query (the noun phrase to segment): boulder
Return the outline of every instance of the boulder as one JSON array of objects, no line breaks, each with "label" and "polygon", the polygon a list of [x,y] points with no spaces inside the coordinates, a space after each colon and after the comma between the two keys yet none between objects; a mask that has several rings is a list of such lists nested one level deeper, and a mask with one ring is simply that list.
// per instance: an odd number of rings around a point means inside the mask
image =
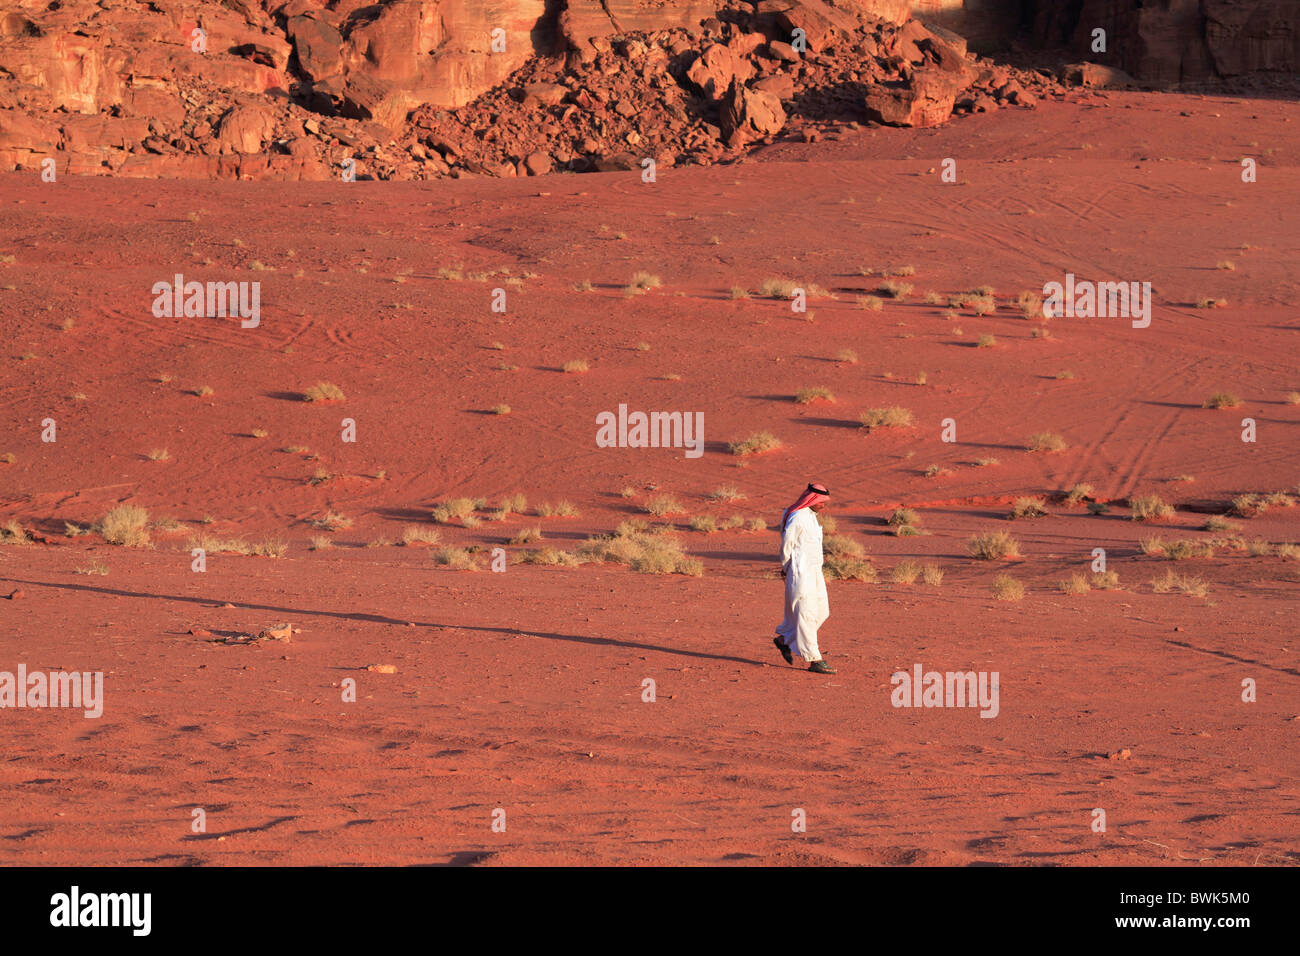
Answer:
[{"label": "boulder", "polygon": [[548,82],[527,83],[522,89],[521,101],[525,106],[544,107],[559,105],[568,93],[568,89],[561,84]]},{"label": "boulder", "polygon": [[537,151],[530,154],[524,159],[523,164],[527,174],[532,176],[543,175],[552,171],[554,166],[551,156],[547,152]]},{"label": "boulder", "polygon": [[772,58],[782,62],[789,63],[799,62],[800,55],[796,53],[790,44],[779,40],[773,40],[768,45],[768,51]]},{"label": "boulder", "polygon": [[1066,64],[1061,71],[1061,77],[1067,83],[1078,86],[1097,88],[1108,88],[1132,86],[1135,82],[1129,74],[1116,68],[1089,62]]},{"label": "boulder", "polygon": [[286,25],[286,33],[291,42],[299,70],[305,77],[313,82],[340,75],[343,71],[343,60],[342,55],[343,37],[333,25],[314,17],[300,15],[289,18]]},{"label": "boulder", "polygon": [[887,125],[914,127],[927,127],[939,125],[950,117],[960,88],[950,75],[934,68],[914,72],[909,80],[879,84],[871,89],[865,97],[864,105],[868,118]]},{"label": "boulder", "polygon": [[228,153],[254,154],[262,151],[264,141],[268,140],[273,134],[274,124],[268,111],[260,106],[246,105],[231,108],[221,118],[217,135],[217,141],[223,154]]},{"label": "boulder", "polygon": [[722,99],[735,78],[735,60],[731,51],[727,46],[715,43],[706,47],[688,70],[687,77],[706,99],[716,102]]},{"label": "boulder", "polygon": [[388,130],[395,132],[403,126],[410,107],[407,95],[404,91],[367,74],[356,74],[349,78],[341,93],[340,112],[344,117],[371,120]]},{"label": "boulder", "polygon": [[779,97],[768,91],[747,88],[733,81],[725,96],[722,105],[720,131],[722,137],[729,147],[736,148],[758,139],[777,134],[785,126],[786,114]]},{"label": "boulder", "polygon": [[954,76],[963,86],[969,84],[978,72],[967,58],[965,40],[939,27],[930,27],[916,20],[910,20],[898,33],[894,52],[907,62],[917,66],[933,66]]},{"label": "boulder", "polygon": [[779,99],[785,101],[793,98],[795,90],[793,78],[787,73],[775,73],[755,81],[751,85],[753,89],[773,94]]}]

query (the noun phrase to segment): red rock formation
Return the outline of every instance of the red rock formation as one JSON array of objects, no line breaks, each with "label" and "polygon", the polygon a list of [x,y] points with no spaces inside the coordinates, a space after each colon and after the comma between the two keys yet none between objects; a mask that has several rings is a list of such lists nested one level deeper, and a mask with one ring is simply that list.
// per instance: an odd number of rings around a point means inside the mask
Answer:
[{"label": "red rock formation", "polygon": [[[1078,57],[1121,69],[1144,81],[1161,85],[1238,77],[1253,73],[1300,74],[1300,4],[1293,0],[1086,0],[1068,5],[1048,0],[1034,0],[1028,5],[1031,18],[1030,39],[1037,44],[1061,44]],[[1106,52],[1093,51],[1093,30],[1106,30]]]},{"label": "red rock formation", "polygon": [[[953,114],[1029,104],[1060,89],[1050,77],[994,66],[969,54],[961,35],[908,17],[914,2],[950,14],[962,0],[189,0],[101,0],[93,5],[11,0],[14,9],[0,16],[0,169],[33,169],[53,155],[61,172],[147,176],[326,177],[355,159],[359,176],[421,178],[450,175],[535,175],[554,170],[634,168],[647,156],[662,164],[715,163],[776,135],[798,135],[811,124],[854,120],[934,126]],[[1114,56],[1063,71],[1078,85],[1113,85],[1127,81],[1115,68],[1132,60],[1146,72],[1188,74],[1295,67],[1294,5],[1277,0],[1081,0],[1081,14],[1044,2],[1028,8],[1037,35],[1075,41],[1091,22],[1110,23]],[[1010,0],[985,0],[980,9],[1010,9]]]}]

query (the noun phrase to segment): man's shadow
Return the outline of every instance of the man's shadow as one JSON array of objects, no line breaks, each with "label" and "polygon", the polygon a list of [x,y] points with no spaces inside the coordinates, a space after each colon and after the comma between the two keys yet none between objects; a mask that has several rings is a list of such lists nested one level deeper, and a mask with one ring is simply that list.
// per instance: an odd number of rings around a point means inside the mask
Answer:
[{"label": "man's shadow", "polygon": [[16,584],[99,593],[123,597],[142,598],[216,606],[227,602],[240,608],[269,611],[287,615],[322,616],[348,620],[404,626],[410,622],[418,627],[450,628],[563,641],[594,646],[615,646],[631,650],[652,651],[709,660],[766,666],[766,662],[726,655],[686,650],[680,648],[639,642],[548,632],[541,632],[498,626],[463,624],[444,624],[403,620],[377,614],[314,610],[201,597],[190,595],[164,595],[70,582],[60,583],[3,577],[0,581],[8,581]]}]

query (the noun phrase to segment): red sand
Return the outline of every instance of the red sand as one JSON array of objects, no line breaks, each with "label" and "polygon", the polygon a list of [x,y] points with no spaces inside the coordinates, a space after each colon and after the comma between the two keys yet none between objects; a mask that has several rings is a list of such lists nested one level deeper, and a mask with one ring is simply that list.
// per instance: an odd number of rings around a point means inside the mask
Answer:
[{"label": "red sand", "polygon": [[[1297,131],[1286,102],[1117,93],[963,120],[934,131],[850,130],[837,142],[782,144],[739,166],[666,171],[650,186],[635,173],[428,184],[247,184],[0,178],[4,350],[0,514],[48,536],[48,545],[0,548],[0,618],[9,636],[0,668],[104,670],[106,713],[97,722],[63,711],[4,710],[0,863],[840,862],[851,863],[1296,863],[1300,678],[1294,623],[1297,561],[1230,550],[1176,564],[1138,550],[1142,536],[1209,538],[1199,527],[1237,493],[1297,490],[1297,357]],[[781,610],[775,532],[682,533],[705,576],[644,577],[613,566],[559,569],[514,565],[504,574],[435,570],[424,548],[361,547],[427,520],[431,503],[455,495],[573,501],[582,516],[441,527],[445,540],[491,548],[534,524],[565,549],[635,513],[649,484],[683,499],[690,513],[775,518],[810,476],[828,484],[840,529],[865,543],[883,573],[908,557],[940,564],[943,586],[833,583],[823,647],[840,674],[823,679],[784,667],[769,642]],[[1156,313],[1148,330],[1119,319],[1054,319],[1049,340],[1011,309],[948,321],[921,296],[992,285],[1003,298],[1071,272],[1084,278],[1152,281]],[[188,278],[261,280],[263,323],[152,317],[150,286],[180,271]],[[889,674],[913,666],[1001,673],[1001,714],[891,708]],[[634,409],[704,411],[707,454],[595,447],[595,415],[623,402]],[[88,524],[123,500],[185,524],[144,551],[63,536],[63,521]],[[209,554],[207,574],[191,573],[186,538],[193,532],[288,540],[283,559]],[[1013,498],[1056,493],[1080,480],[1117,505],[1100,517],[1055,504],[1038,521],[1003,521]],[[728,297],[773,275],[818,283],[837,297],[810,301],[807,321],[782,302]],[[862,267],[915,266],[913,295],[873,313],[854,304],[878,284]],[[1055,585],[1086,564],[1104,546],[1124,590],[1066,596]],[[993,566],[964,556],[967,536],[1005,529],[1021,540],[1023,558]],[[250,632],[287,619],[302,630],[289,645],[226,646],[187,631]],[[1297,508],[1239,521],[1246,541],[1295,542]],[[1147,491],[1179,504],[1176,518],[1153,528],[1129,521],[1121,499]],[[501,316],[488,308],[503,279],[436,279],[449,266],[526,276]],[[859,411],[896,403],[914,411],[916,428],[863,434]],[[355,519],[330,551],[309,551],[310,519],[331,508]],[[1150,580],[1170,568],[1206,579],[1209,598],[1153,593]],[[770,429],[785,447],[741,465],[724,443]],[[882,520],[900,502],[920,511],[928,536],[893,538]],[[313,407],[297,394],[321,379],[343,387],[345,402]],[[989,582],[1005,570],[1027,586],[1023,602],[993,601]],[[1022,450],[1034,431],[1059,432],[1070,448],[1049,457]],[[627,299],[621,289],[639,269],[662,276],[662,287]],[[826,385],[834,404],[795,405],[795,390]],[[1218,388],[1243,397],[1234,411],[1199,407]],[[748,498],[719,507],[703,496],[734,483]],[[1241,183],[1240,156],[1259,156],[1259,183]],[[951,155],[961,184],[939,184],[940,161]],[[208,810],[207,834],[190,833],[191,808]],[[356,419],[357,444],[339,442],[341,418]],[[939,441],[944,417],[956,418],[959,444]],[[791,809],[807,810],[808,833],[791,834]],[[1257,420],[1258,443],[1239,441],[1243,417]],[[340,681],[357,678],[357,703],[340,702]],[[1242,678],[1258,681],[1258,703],[1240,701]],[[45,417],[57,420],[58,443],[39,441]],[[1188,304],[1209,294],[1229,306],[1205,311]],[[657,681],[657,702],[641,702],[643,678]],[[1089,829],[1095,807],[1107,812],[1107,833]],[[496,807],[507,810],[507,832],[491,832]],[[99,560],[108,576],[73,573]],[[581,356],[588,374],[557,370]]]}]

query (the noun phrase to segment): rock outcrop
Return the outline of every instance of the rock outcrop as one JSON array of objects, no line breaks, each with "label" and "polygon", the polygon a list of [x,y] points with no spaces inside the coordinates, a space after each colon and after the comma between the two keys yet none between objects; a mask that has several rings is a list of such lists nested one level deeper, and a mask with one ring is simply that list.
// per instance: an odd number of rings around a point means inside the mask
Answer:
[{"label": "rock outcrop", "polygon": [[[970,53],[960,35],[910,16],[913,7],[950,14],[961,0],[372,0],[100,0],[95,4],[13,0],[0,19],[0,169],[33,169],[53,157],[59,173],[238,178],[325,178],[353,158],[361,177],[401,178],[633,168],[646,156],[667,164],[714,163],[816,123],[870,122],[931,127],[958,113],[1034,104],[1043,95],[1061,95],[1062,85],[1046,73],[998,67]],[[1080,47],[1093,23],[1108,28],[1111,51],[1068,66],[1061,75],[1079,86],[1124,85],[1128,76],[1166,78],[1296,69],[1298,4],[1281,0],[1082,0],[1074,5],[1032,0],[1022,25],[1044,41]],[[1011,9],[1010,0],[985,0],[980,10]]]},{"label": "rock outcrop", "polygon": [[[1034,46],[1064,46],[1073,56],[1121,69],[1144,83],[1162,86],[1239,78],[1251,74],[1291,75],[1300,74],[1300,4],[1293,0],[1084,0],[1069,4],[1048,0],[1033,0],[1022,7],[1029,15],[1027,38]],[[1094,30],[1105,30],[1106,51],[1094,50]],[[1002,12],[996,7],[988,12],[995,17]]]}]

